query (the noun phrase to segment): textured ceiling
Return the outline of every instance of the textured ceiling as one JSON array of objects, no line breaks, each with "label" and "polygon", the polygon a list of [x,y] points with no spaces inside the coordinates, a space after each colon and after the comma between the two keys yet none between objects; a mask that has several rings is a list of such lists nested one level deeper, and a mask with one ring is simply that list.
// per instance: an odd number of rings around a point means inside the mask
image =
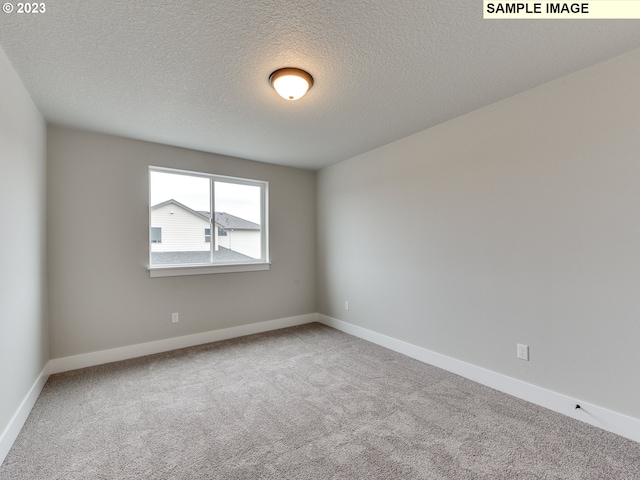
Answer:
[{"label": "textured ceiling", "polygon": [[[314,169],[340,161],[640,46],[640,21],[520,20],[482,20],[482,0],[207,0],[110,0],[58,0],[46,3],[45,14],[0,14],[0,47],[5,51],[47,122],[273,163]],[[267,81],[272,70],[288,66],[304,68],[314,76],[315,85],[304,98],[295,102],[284,101],[272,89]]]}]

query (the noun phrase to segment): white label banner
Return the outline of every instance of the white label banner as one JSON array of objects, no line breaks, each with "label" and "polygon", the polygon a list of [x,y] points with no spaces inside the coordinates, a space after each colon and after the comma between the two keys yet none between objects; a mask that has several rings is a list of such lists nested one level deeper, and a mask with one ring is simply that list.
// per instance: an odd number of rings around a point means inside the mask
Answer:
[{"label": "white label banner", "polygon": [[594,0],[578,2],[538,1],[501,2],[484,0],[483,7],[483,19],[490,19],[620,19],[640,19],[640,0]]}]

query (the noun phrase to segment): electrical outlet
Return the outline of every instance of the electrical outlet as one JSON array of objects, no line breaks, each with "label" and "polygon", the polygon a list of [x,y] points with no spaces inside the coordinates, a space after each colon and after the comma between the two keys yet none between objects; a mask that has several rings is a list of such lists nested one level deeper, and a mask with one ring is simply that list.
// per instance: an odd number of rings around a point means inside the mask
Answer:
[{"label": "electrical outlet", "polygon": [[522,360],[529,361],[529,347],[526,345],[521,344],[517,344],[517,358]]},{"label": "electrical outlet", "polygon": [[349,309],[349,301],[345,301],[344,306],[345,310],[348,311]]},{"label": "electrical outlet", "polygon": [[178,323],[179,321],[179,313],[175,312],[177,313],[172,313],[172,323]]}]

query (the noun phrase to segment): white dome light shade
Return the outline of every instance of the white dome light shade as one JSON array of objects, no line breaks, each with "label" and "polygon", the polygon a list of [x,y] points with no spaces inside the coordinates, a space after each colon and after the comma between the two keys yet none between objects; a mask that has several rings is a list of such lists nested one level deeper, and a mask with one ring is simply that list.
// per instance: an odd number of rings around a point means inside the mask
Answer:
[{"label": "white dome light shade", "polygon": [[313,84],[313,79],[311,75],[304,71],[296,68],[283,68],[273,72],[270,77],[270,81],[273,87],[280,96],[287,100],[297,100],[306,94]]}]

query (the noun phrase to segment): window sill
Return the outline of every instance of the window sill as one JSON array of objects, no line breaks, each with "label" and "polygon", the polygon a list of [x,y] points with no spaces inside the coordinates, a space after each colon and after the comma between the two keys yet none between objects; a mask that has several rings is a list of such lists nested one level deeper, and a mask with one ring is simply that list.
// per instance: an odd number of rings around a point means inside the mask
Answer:
[{"label": "window sill", "polygon": [[150,277],[186,276],[191,275],[214,274],[257,271],[264,271],[270,269],[270,263],[256,263],[252,264],[215,265],[193,265],[185,266],[181,265],[161,266],[152,266],[148,267]]}]

